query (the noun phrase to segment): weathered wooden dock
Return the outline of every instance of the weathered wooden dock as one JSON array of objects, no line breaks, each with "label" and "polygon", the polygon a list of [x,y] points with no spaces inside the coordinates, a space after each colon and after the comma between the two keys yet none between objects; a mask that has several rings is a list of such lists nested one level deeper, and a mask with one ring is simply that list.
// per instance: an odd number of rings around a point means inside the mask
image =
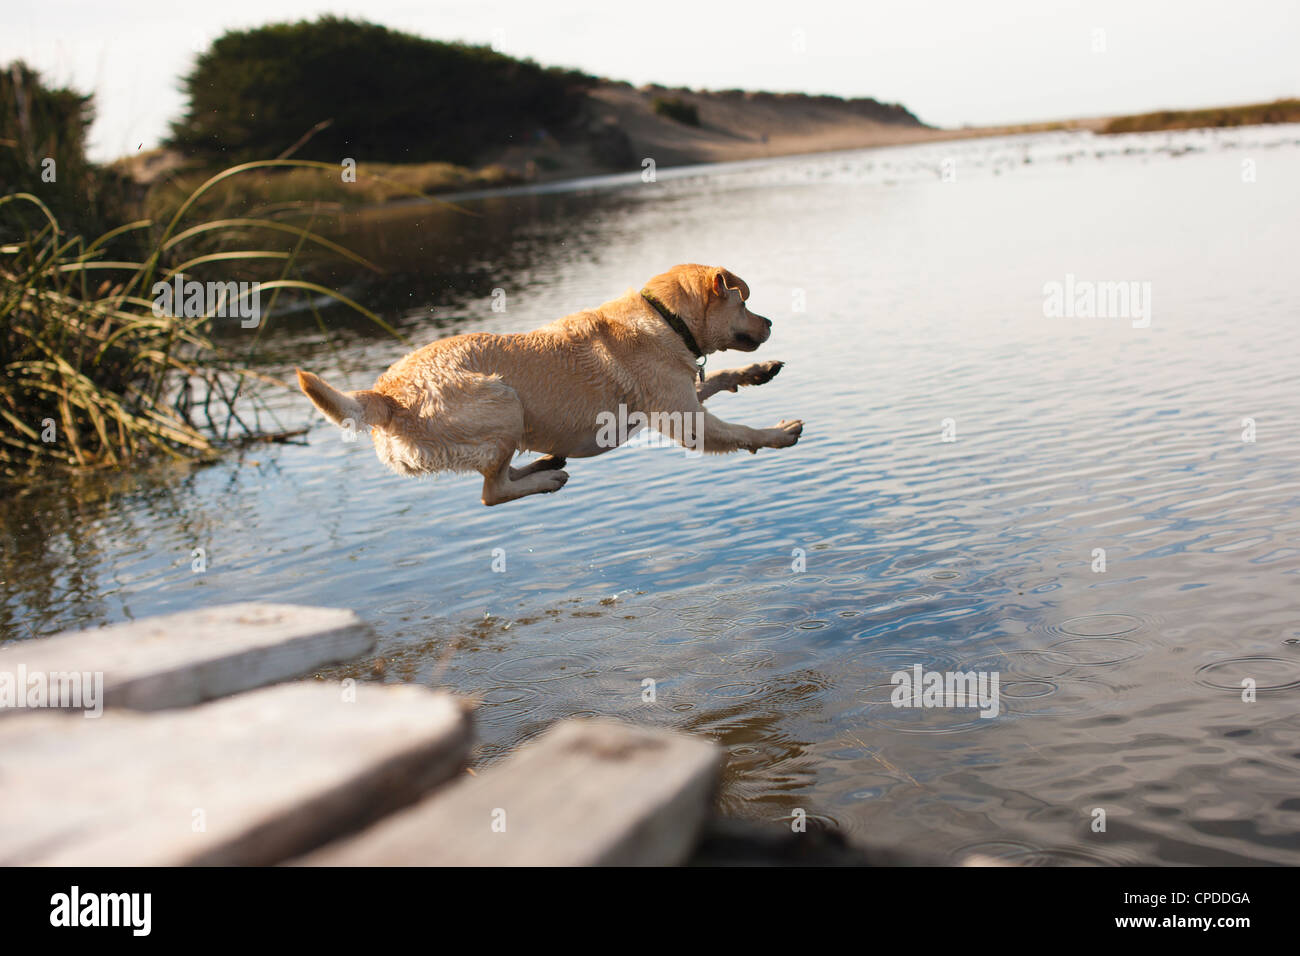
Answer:
[{"label": "weathered wooden dock", "polygon": [[[915,855],[863,850],[822,834],[791,834],[789,828],[719,820],[711,810],[726,755],[708,739],[603,720],[565,720],[482,774],[467,773],[473,738],[473,710],[453,695],[418,686],[293,680],[326,665],[363,655],[374,647],[373,633],[349,610],[243,603],[0,647],[0,692],[7,678],[11,693],[0,704],[0,865],[673,865],[689,863],[934,863]],[[13,696],[46,681],[45,699]],[[73,674],[86,682],[85,693],[69,696]]]}]

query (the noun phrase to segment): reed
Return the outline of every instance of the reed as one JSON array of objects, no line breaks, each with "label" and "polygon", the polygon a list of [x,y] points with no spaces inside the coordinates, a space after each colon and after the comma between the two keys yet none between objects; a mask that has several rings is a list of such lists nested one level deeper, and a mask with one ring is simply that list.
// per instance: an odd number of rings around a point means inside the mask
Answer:
[{"label": "reed", "polygon": [[[240,269],[272,278],[258,282],[259,294],[270,293],[269,314],[281,292],[330,297],[397,336],[381,318],[340,292],[299,275],[298,263],[305,249],[316,249],[379,272],[371,262],[302,226],[286,221],[248,216],[201,221],[182,229],[186,216],[205,194],[238,175],[274,168],[338,168],[305,160],[280,159],[248,163],[226,169],[195,188],[164,225],[145,219],[123,224],[94,239],[65,234],[53,212],[36,194],[21,192],[0,197],[0,234],[19,237],[0,246],[0,476],[21,480],[51,469],[116,468],[150,453],[199,460],[213,458],[229,445],[283,436],[260,428],[263,386],[287,384],[248,368],[248,355],[237,356],[214,340],[215,305],[197,316],[155,308],[155,284]],[[135,235],[142,253],[134,258],[115,257],[109,253]],[[249,404],[259,411],[256,420],[244,410]]]}]

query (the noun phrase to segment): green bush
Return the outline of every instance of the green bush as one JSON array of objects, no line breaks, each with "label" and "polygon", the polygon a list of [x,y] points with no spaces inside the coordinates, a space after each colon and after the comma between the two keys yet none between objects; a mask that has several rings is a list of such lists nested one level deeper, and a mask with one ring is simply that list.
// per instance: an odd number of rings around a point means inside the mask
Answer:
[{"label": "green bush", "polygon": [[564,125],[577,115],[592,78],[575,71],[550,68],[505,56],[486,47],[434,41],[372,24],[327,16],[320,19],[225,33],[213,43],[182,82],[189,108],[173,128],[169,144],[204,158],[230,161],[281,155],[318,124],[327,123],[292,154],[297,157],[335,162],[347,157],[376,162],[415,163],[437,160],[470,165],[484,150],[535,136],[539,129]]},{"label": "green bush", "polygon": [[[113,178],[87,161],[85,154],[86,136],[94,115],[92,97],[72,90],[46,86],[37,72],[19,61],[0,68],[0,182],[6,192],[26,192],[38,196],[57,218],[74,229],[95,232],[105,229],[118,211],[111,208],[117,187]],[[40,228],[45,221],[30,207],[0,228],[0,241],[12,240],[28,226]]]},{"label": "green bush", "polygon": [[655,97],[652,101],[652,109],[656,114],[665,116],[678,122],[688,125],[698,127],[700,123],[697,107],[677,97]]}]

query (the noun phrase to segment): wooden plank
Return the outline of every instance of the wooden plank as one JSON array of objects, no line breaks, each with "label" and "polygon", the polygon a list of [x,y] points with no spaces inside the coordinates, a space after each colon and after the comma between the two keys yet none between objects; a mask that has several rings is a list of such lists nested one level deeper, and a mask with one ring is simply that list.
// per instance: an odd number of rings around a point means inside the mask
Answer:
[{"label": "wooden plank", "polygon": [[191,709],[152,714],[112,710],[96,721],[59,713],[28,713],[0,723],[0,865],[270,865],[303,853],[415,801],[463,768],[470,748],[471,726],[465,708],[453,697],[413,685],[356,685],[349,703],[341,685],[305,681],[261,690]]},{"label": "wooden plank", "polygon": [[[318,667],[356,657],[374,648],[374,635],[351,610],[276,604],[244,603],[142,619],[92,631],[73,632],[0,648],[0,681],[7,673],[16,682],[20,676],[102,673],[103,702],[107,707],[153,710],[186,706],[305,675]],[[23,709],[0,705],[0,715]]]},{"label": "wooden plank", "polygon": [[608,720],[565,720],[493,768],[458,783],[359,834],[296,861],[305,865],[675,865],[685,860],[693,848],[718,782],[724,757],[722,749],[704,739],[658,730],[647,730]]}]

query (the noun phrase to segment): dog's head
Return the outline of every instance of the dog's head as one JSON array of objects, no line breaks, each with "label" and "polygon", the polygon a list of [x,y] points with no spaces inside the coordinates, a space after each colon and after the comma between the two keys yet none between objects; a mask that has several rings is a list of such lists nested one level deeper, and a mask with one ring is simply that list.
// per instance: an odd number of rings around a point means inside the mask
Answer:
[{"label": "dog's head", "polygon": [[749,310],[746,303],[750,290],[743,280],[725,268],[683,263],[654,278],[644,287],[685,320],[704,353],[726,350],[754,351],[771,336],[771,321]]}]

